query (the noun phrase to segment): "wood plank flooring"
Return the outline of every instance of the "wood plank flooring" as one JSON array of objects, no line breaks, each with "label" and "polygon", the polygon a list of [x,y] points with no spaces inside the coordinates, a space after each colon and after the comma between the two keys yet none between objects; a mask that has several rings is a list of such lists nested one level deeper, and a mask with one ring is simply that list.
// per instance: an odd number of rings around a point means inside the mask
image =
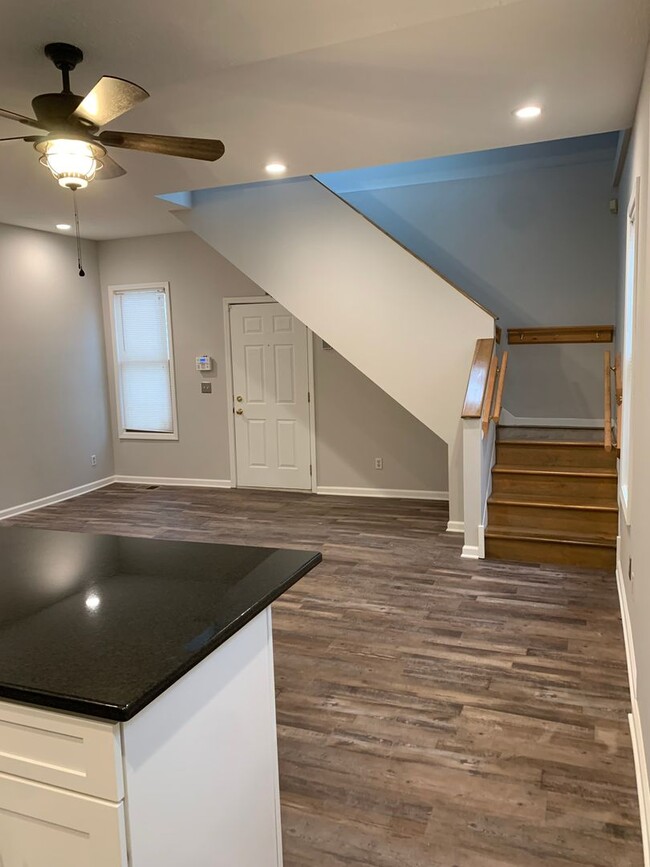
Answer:
[{"label": "wood plank flooring", "polygon": [[613,575],[555,567],[461,560],[459,536],[444,533],[448,513],[444,503],[330,497],[284,493],[116,485],[6,522],[41,527],[323,550],[324,562],[273,605],[285,867],[604,867],[641,867],[642,851],[632,751],[627,720],[629,694],[615,582]]}]

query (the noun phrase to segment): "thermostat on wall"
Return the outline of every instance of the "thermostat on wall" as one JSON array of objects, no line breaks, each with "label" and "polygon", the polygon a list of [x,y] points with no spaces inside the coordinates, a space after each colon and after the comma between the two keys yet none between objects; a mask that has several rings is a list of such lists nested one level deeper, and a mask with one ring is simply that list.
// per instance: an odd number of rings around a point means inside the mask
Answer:
[{"label": "thermostat on wall", "polygon": [[212,371],[212,358],[208,355],[203,355],[196,358],[196,369],[200,371]]}]

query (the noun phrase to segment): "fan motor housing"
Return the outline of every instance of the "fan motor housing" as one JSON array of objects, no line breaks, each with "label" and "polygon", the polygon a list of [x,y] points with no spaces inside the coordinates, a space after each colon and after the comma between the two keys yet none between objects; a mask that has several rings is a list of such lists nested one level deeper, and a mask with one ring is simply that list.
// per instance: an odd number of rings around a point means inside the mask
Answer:
[{"label": "fan motor housing", "polygon": [[60,92],[62,93],[47,93],[36,96],[31,103],[36,118],[49,130],[63,128],[70,130],[77,129],[87,131],[92,130],[93,125],[80,119],[69,120],[71,115],[82,101],[83,97],[72,93]]}]

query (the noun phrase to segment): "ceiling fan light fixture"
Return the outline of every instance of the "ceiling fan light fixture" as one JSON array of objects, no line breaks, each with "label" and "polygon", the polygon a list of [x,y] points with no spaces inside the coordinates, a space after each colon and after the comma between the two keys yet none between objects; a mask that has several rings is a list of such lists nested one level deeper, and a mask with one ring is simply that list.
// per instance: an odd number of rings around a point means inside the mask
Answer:
[{"label": "ceiling fan light fixture", "polygon": [[102,168],[101,158],[106,152],[104,148],[82,139],[66,138],[54,138],[38,142],[34,147],[41,153],[40,162],[50,170],[53,176],[62,187],[75,190],[84,189],[94,178],[97,171]]}]

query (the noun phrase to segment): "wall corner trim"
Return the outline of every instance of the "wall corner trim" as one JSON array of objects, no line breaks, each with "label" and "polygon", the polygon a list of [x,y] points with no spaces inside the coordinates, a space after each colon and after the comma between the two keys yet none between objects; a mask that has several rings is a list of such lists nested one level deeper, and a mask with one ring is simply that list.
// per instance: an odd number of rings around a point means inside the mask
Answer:
[{"label": "wall corner trim", "polygon": [[463,521],[455,521],[449,520],[447,526],[446,531],[452,533],[464,533],[465,528]]},{"label": "wall corner trim", "polygon": [[109,476],[104,478],[60,492],[40,498],[36,500],[0,510],[0,521],[8,518],[71,499],[104,487],[114,482],[114,476]]},{"label": "wall corner trim", "polygon": [[389,489],[361,487],[323,486],[319,485],[316,489],[316,493],[322,495],[365,497],[393,498],[398,499],[411,499],[441,501],[448,501],[450,494],[446,491],[435,491],[400,489]]},{"label": "wall corner trim", "polygon": [[[479,559],[485,559],[486,556],[485,551],[485,525],[479,525],[478,530],[478,555]],[[486,502],[486,509],[487,507],[487,500]]]}]

